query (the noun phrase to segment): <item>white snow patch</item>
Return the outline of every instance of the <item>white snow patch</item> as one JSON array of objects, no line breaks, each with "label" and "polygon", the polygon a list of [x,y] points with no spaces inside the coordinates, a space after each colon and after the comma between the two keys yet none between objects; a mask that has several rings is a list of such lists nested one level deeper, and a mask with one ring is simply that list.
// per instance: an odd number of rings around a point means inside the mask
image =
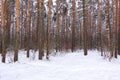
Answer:
[{"label": "white snow patch", "polygon": [[[50,61],[45,60],[39,61],[37,58],[33,57],[32,58],[33,54],[30,55],[32,56],[28,59],[26,58],[25,51],[20,51],[19,57],[19,61],[15,63],[8,63],[4,64],[0,62],[0,80],[119,80],[120,78],[120,57],[117,59],[112,59],[112,61],[110,62],[107,60],[103,59],[98,51],[89,51],[89,55],[88,56],[84,56],[83,53],[83,51],[77,51],[73,53],[69,52],[70,53],[66,53],[64,52],[60,54],[62,54],[61,56],[58,52],[59,55],[53,56],[52,54],[50,57]],[[37,57],[38,53],[37,51],[36,53],[32,51],[31,51],[32,54],[33,52]]]}]

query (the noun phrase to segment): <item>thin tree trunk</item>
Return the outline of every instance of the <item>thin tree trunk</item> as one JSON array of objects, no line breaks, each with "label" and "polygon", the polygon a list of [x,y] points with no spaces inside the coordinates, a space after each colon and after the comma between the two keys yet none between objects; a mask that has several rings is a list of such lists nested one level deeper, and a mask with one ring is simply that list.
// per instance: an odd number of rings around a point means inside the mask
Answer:
[{"label": "thin tree trunk", "polygon": [[75,8],[76,4],[76,1],[74,0],[72,0],[72,46],[71,51],[74,52],[75,50],[75,40],[76,36],[75,38],[76,34],[75,35],[76,31],[75,33],[76,29],[75,31],[76,25],[76,6]]},{"label": "thin tree trunk", "polygon": [[99,45],[100,45],[101,56],[103,56],[103,47],[102,34],[102,6],[100,4],[101,0],[98,1],[99,13],[99,33],[100,41]]},{"label": "thin tree trunk", "polygon": [[58,9],[59,5],[57,4],[59,4],[59,0],[56,0],[56,52],[58,52],[59,44],[59,38],[58,40],[59,36],[59,18]]},{"label": "thin tree trunk", "polygon": [[86,22],[85,9],[85,0],[82,0],[83,8],[83,38],[84,42],[83,40],[84,46],[84,55],[87,55],[87,31]]},{"label": "thin tree trunk", "polygon": [[119,14],[119,0],[116,0],[116,32],[115,36],[116,34],[115,39],[116,39],[115,42],[115,55],[114,53],[115,57],[116,58],[117,58],[118,50],[118,32],[119,20],[119,16],[118,18]]},{"label": "thin tree trunk", "polygon": [[119,2],[119,15],[118,28],[118,36],[117,34],[118,40],[118,55],[120,55],[120,26],[119,28],[120,24],[120,0]]},{"label": "thin tree trunk", "polygon": [[28,29],[27,34],[28,32],[27,37],[28,35],[27,40],[27,56],[29,59],[29,54],[30,46],[31,42],[30,44],[30,28],[31,30],[30,23],[31,25],[30,20],[30,0],[28,0],[27,3],[27,31]]},{"label": "thin tree trunk", "polygon": [[49,0],[48,3],[48,14],[47,27],[47,53],[46,58],[49,59],[50,49],[50,36],[51,32],[50,34],[51,22],[51,18],[52,10],[51,12],[52,6],[52,0]]}]

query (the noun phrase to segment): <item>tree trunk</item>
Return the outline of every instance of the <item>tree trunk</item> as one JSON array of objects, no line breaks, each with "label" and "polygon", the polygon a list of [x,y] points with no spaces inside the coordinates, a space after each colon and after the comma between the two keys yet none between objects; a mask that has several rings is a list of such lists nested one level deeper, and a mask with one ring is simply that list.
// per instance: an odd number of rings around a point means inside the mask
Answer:
[{"label": "tree trunk", "polygon": [[27,37],[28,35],[27,40],[27,56],[29,59],[29,54],[30,46],[31,42],[30,44],[30,30],[31,28],[30,23],[31,25],[30,16],[30,0],[28,0],[27,3]]},{"label": "tree trunk", "polygon": [[[38,17],[39,15],[38,20],[38,24],[37,22],[38,26],[38,40],[39,54],[39,58],[41,61],[44,54],[44,0],[39,0],[38,3]],[[39,17],[40,17],[40,18],[39,19]]]},{"label": "tree trunk", "polygon": [[16,35],[15,48],[14,58],[14,62],[18,61],[18,56],[19,44],[19,35],[20,23],[20,1],[18,0],[16,0]]},{"label": "tree trunk", "polygon": [[118,32],[119,20],[119,16],[118,18],[119,14],[119,0],[116,0],[116,26],[115,39],[116,39],[115,42],[115,55],[114,53],[115,57],[116,58],[117,58],[118,50]]},{"label": "tree trunk", "polygon": [[107,37],[108,45],[108,49],[110,53],[110,60],[113,56],[112,50],[111,43],[112,45],[111,39],[112,35],[111,37],[111,28],[110,19],[109,15],[110,15],[109,11],[110,7],[110,3],[109,0],[107,0],[107,16],[106,27]]},{"label": "tree trunk", "polygon": [[56,52],[58,52],[59,44],[59,38],[58,40],[59,36],[59,17],[58,10],[59,4],[59,0],[56,0]]},{"label": "tree trunk", "polygon": [[99,29],[99,35],[100,39],[99,37],[100,41],[99,44],[100,46],[101,56],[103,56],[103,45],[102,41],[103,43],[102,38],[102,6],[100,4],[101,0],[98,1],[99,13],[99,27],[98,25]]},{"label": "tree trunk", "polygon": [[76,29],[75,31],[76,27],[76,1],[74,0],[72,0],[72,46],[71,51],[74,52],[75,50],[75,43],[76,33],[75,35],[76,31],[75,33]]},{"label": "tree trunk", "polygon": [[51,22],[51,18],[52,10],[51,12],[52,6],[52,0],[49,0],[48,3],[48,14],[47,27],[47,53],[46,58],[49,59],[50,49],[50,36],[51,32],[50,34]]},{"label": "tree trunk", "polygon": [[85,9],[85,0],[82,0],[83,8],[83,38],[84,42],[83,40],[84,46],[84,55],[87,55],[87,33],[86,22]]},{"label": "tree trunk", "polygon": [[5,63],[6,52],[5,47],[5,20],[7,13],[6,15],[6,11],[8,6],[8,0],[6,0],[2,3],[4,3],[2,6],[2,15],[1,13],[2,19],[2,25],[1,23],[2,29],[2,62]]},{"label": "tree trunk", "polygon": [[120,26],[119,28],[120,24],[120,0],[119,2],[119,17],[118,26],[119,24],[118,29],[118,36],[117,34],[118,40],[118,55],[120,55]]}]

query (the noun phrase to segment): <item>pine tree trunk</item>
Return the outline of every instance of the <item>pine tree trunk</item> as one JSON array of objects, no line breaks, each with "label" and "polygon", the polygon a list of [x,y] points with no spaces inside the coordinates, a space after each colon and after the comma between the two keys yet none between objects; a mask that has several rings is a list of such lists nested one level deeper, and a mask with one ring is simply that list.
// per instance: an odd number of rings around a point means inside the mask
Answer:
[{"label": "pine tree trunk", "polygon": [[100,39],[99,37],[100,41],[99,45],[100,45],[101,56],[103,56],[103,45],[102,41],[103,43],[102,38],[102,6],[100,4],[101,0],[98,1],[99,13],[99,35]]},{"label": "pine tree trunk", "polygon": [[66,50],[67,52],[69,48],[69,44],[68,33],[69,35],[68,30],[69,32],[68,27],[69,24],[68,19],[68,7],[67,9],[68,6],[66,0],[65,0],[66,6],[67,4],[66,9],[66,17],[65,28],[66,28],[65,31],[66,29],[65,34],[65,44]]},{"label": "pine tree trunk", "polygon": [[112,39],[112,43],[113,55],[115,54],[115,50],[116,42],[116,37],[114,36],[116,36],[115,32],[116,32],[115,28],[116,30],[115,23],[115,11],[114,4],[114,0],[112,0],[112,37],[113,35]]},{"label": "pine tree trunk", "polygon": [[110,53],[110,60],[113,56],[111,45],[112,44],[111,41],[111,30],[110,17],[109,18],[110,13],[109,15],[110,4],[109,0],[107,0],[107,15],[106,28],[107,35],[108,43],[108,49]]},{"label": "pine tree trunk", "polygon": [[[38,20],[38,24],[37,22],[38,26],[38,40],[39,54],[39,58],[41,61],[44,54],[44,1],[43,0],[39,0],[38,3],[38,16],[39,14]],[[39,19],[39,17],[40,17],[40,18]]]},{"label": "pine tree trunk", "polygon": [[31,42],[30,44],[30,28],[31,30],[30,23],[31,25],[30,20],[30,0],[28,0],[27,3],[27,37],[28,35],[27,40],[27,56],[29,59],[29,54],[30,46]]},{"label": "pine tree trunk", "polygon": [[118,50],[118,32],[119,20],[119,16],[118,18],[119,14],[119,0],[116,0],[116,26],[115,39],[116,39],[115,42],[115,55],[114,53],[115,58],[117,58]]},{"label": "pine tree trunk", "polygon": [[85,9],[85,0],[82,0],[83,8],[83,38],[84,42],[83,40],[84,46],[84,55],[87,55],[87,33],[86,22]]},{"label": "pine tree trunk", "polygon": [[56,52],[58,52],[59,44],[59,38],[58,40],[59,36],[59,18],[58,9],[59,5],[57,4],[59,4],[59,0],[56,0]]},{"label": "pine tree trunk", "polygon": [[2,29],[2,62],[5,63],[6,52],[5,47],[5,24],[6,12],[8,6],[7,3],[8,1],[7,0],[3,2],[2,9],[2,15],[1,13],[2,19],[2,25],[1,23]]},{"label": "pine tree trunk", "polygon": [[118,36],[118,55],[120,55],[120,26],[119,28],[120,24],[120,0],[119,2],[119,19],[118,24],[119,22],[118,26],[119,24],[118,29],[118,33],[117,38]]},{"label": "pine tree trunk", "polygon": [[20,22],[20,1],[18,0],[16,0],[16,34],[15,47],[14,60],[14,62],[18,61],[18,56],[19,44],[19,34]]},{"label": "pine tree trunk", "polygon": [[52,10],[51,12],[52,6],[52,0],[49,0],[48,3],[48,14],[47,27],[47,51],[46,58],[49,59],[50,49],[50,38],[51,32],[50,34],[51,22],[51,18]]},{"label": "pine tree trunk", "polygon": [[72,46],[71,51],[74,52],[75,50],[75,40],[76,36],[75,38],[76,34],[75,35],[76,31],[75,33],[76,29],[75,31],[76,28],[76,6],[75,8],[76,4],[76,1],[74,0],[72,0],[72,19],[73,17],[72,22]]}]

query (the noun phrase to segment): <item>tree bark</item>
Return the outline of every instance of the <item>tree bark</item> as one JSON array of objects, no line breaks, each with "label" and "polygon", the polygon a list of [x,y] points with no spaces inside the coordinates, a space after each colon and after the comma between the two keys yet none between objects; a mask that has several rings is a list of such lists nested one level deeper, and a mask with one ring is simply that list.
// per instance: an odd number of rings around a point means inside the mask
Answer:
[{"label": "tree bark", "polygon": [[18,56],[19,44],[19,36],[20,24],[20,1],[18,0],[16,0],[16,34],[15,47],[14,60],[14,62],[18,61]]},{"label": "tree bark", "polygon": [[[37,22],[38,26],[38,42],[39,54],[39,58],[41,61],[44,54],[44,0],[38,0],[38,16],[39,14],[38,20],[38,24]],[[40,17],[40,18],[39,19],[39,17]]]},{"label": "tree bark", "polygon": [[84,48],[84,55],[87,55],[87,33],[86,22],[85,9],[85,0],[82,0],[83,8],[83,38],[84,42],[83,40]]},{"label": "tree bark", "polygon": [[76,33],[75,35],[76,31],[75,33],[76,29],[75,31],[76,27],[76,1],[74,0],[72,0],[72,44],[71,48],[72,46],[71,51],[74,52],[75,50],[75,44],[76,42],[75,43]]},{"label": "tree bark", "polygon": [[31,22],[30,17],[30,0],[28,0],[27,3],[27,37],[28,35],[27,40],[27,57],[29,58],[30,45],[31,44],[30,41],[30,33],[31,25],[30,27]]},{"label": "tree bark", "polygon": [[56,52],[58,52],[59,44],[59,38],[58,40],[59,36],[59,15],[58,10],[59,4],[59,0],[56,0]]},{"label": "tree bark", "polygon": [[52,0],[49,0],[48,3],[48,14],[47,27],[47,52],[46,59],[49,59],[50,49],[50,38],[51,32],[50,34],[51,22],[51,18],[52,10],[51,12],[52,6]]},{"label": "tree bark", "polygon": [[6,11],[8,7],[8,0],[6,0],[3,2],[2,9],[2,15],[1,13],[2,19],[2,24],[1,22],[2,30],[2,62],[5,63],[6,52],[5,47],[5,19],[7,14],[5,13],[8,11]]},{"label": "tree bark", "polygon": [[115,36],[115,40],[116,38],[115,43],[115,55],[114,53],[115,57],[116,58],[117,58],[118,50],[118,32],[119,20],[119,16],[118,18],[119,14],[119,0],[116,0],[116,27],[115,31],[116,29]]}]

